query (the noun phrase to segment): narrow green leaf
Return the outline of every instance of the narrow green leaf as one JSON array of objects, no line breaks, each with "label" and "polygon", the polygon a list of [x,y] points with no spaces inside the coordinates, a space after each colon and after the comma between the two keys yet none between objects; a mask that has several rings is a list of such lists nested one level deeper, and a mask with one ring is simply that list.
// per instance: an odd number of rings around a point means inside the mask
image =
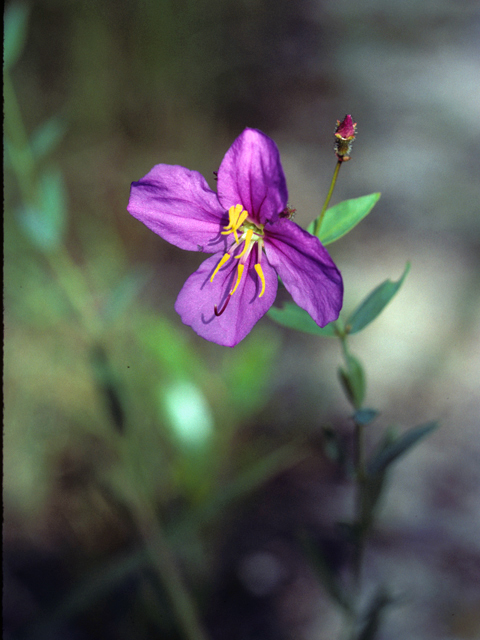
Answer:
[{"label": "narrow green leaf", "polygon": [[18,2],[11,5],[6,9],[4,19],[4,69],[7,70],[13,66],[20,56],[23,50],[26,38],[29,9],[28,3]]},{"label": "narrow green leaf", "polygon": [[386,468],[419,442],[422,439],[438,428],[438,422],[433,421],[412,428],[379,451],[368,463],[368,472],[371,474],[377,474],[383,472]]},{"label": "narrow green leaf", "polygon": [[[368,215],[380,198],[381,193],[374,193],[354,199],[351,199],[341,202],[330,208],[325,213],[321,227],[317,235],[323,245],[327,245],[341,238],[354,228],[358,223]],[[313,233],[315,221],[308,226],[308,232]]]},{"label": "narrow green leaf", "polygon": [[237,348],[233,350],[224,351],[224,355],[220,375],[228,391],[228,403],[238,422],[245,420],[248,416],[253,414],[265,404],[269,379],[280,344],[279,336],[269,327],[264,327],[254,333]]},{"label": "narrow green leaf", "polygon": [[52,170],[43,174],[40,179],[40,192],[41,202],[46,228],[52,240],[52,244],[58,245],[62,241],[66,226],[66,219],[67,215],[66,204],[66,191],[62,174],[59,170]]},{"label": "narrow green leaf", "polygon": [[158,397],[172,432],[177,442],[185,452],[190,452],[204,456],[206,446],[211,440],[214,430],[214,418],[208,402],[201,388],[193,382],[185,380],[176,380],[166,385],[162,382],[158,389]]},{"label": "narrow green leaf", "polygon": [[119,281],[110,294],[106,302],[103,312],[103,318],[105,323],[111,323],[116,321],[129,307],[134,301],[142,290],[147,280],[148,274],[144,268],[136,268]]},{"label": "narrow green leaf", "polygon": [[407,262],[405,269],[400,279],[395,283],[390,280],[386,280],[372,291],[369,295],[357,308],[350,316],[346,323],[346,328],[348,332],[352,334],[360,331],[373,321],[381,312],[398,291],[402,285],[404,280],[410,269],[410,263]]},{"label": "narrow green leaf", "polygon": [[360,409],[365,396],[366,384],[365,376],[363,368],[359,360],[348,353],[347,357],[347,368],[339,367],[339,377],[345,392],[349,400],[356,409]]},{"label": "narrow green leaf", "polygon": [[46,122],[41,125],[32,135],[31,142],[31,149],[33,154],[36,159],[40,159],[48,155],[58,144],[60,142],[66,131],[66,126],[63,120],[57,116],[54,116]]},{"label": "narrow green leaf", "polygon": [[371,460],[372,459],[380,455],[385,450],[390,447],[392,443],[398,439],[400,432],[396,425],[389,425],[384,431],[375,449],[371,456]]},{"label": "narrow green leaf", "polygon": [[205,367],[191,343],[178,326],[158,314],[151,318],[146,318],[144,322],[139,323],[137,329],[137,338],[139,342],[149,355],[155,358],[164,372],[173,379],[194,379],[197,372],[202,372],[205,378]]},{"label": "narrow green leaf", "polygon": [[20,210],[19,215],[19,221],[25,232],[30,239],[40,250],[47,251],[55,249],[62,240],[66,226],[66,194],[62,174],[57,170],[45,172],[40,178],[38,203],[36,207],[29,206]]},{"label": "narrow green leaf", "polygon": [[319,327],[307,312],[294,303],[288,302],[281,308],[273,307],[269,310],[268,315],[274,321],[283,326],[310,334],[329,337],[336,336],[335,324],[333,322],[328,324],[324,327]]}]

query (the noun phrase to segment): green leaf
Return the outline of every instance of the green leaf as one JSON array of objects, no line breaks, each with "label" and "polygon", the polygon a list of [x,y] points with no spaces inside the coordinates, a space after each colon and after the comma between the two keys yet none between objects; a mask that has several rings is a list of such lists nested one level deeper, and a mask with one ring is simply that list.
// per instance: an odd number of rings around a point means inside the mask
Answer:
[{"label": "green leaf", "polygon": [[4,21],[4,69],[7,70],[13,66],[20,56],[23,50],[26,38],[29,11],[30,11],[28,4],[20,2],[9,5],[5,12]]},{"label": "green leaf", "polygon": [[371,458],[372,459],[378,456],[385,450],[395,441],[396,441],[400,434],[398,427],[395,425],[389,425],[384,431],[379,442],[376,447],[374,453],[372,453]]},{"label": "green leaf", "polygon": [[166,373],[171,379],[190,379],[195,378],[195,374],[201,372],[206,376],[204,364],[196,352],[192,344],[178,326],[160,315],[156,315],[151,318],[146,318],[144,322],[140,323],[137,328],[137,338],[145,350],[158,361],[162,372]]},{"label": "green leaf", "polygon": [[400,279],[396,283],[390,280],[386,280],[372,291],[369,295],[357,308],[350,316],[346,323],[346,329],[348,333],[353,334],[362,330],[376,318],[398,291],[402,285],[404,280],[410,269],[410,263],[407,262],[405,269]]},{"label": "green leaf", "polygon": [[63,120],[56,116],[43,123],[33,134],[31,140],[31,150],[36,159],[40,159],[49,154],[58,144],[60,142],[66,131],[66,126]]},{"label": "green leaf", "polygon": [[280,345],[279,336],[270,328],[264,327],[249,336],[247,340],[233,350],[224,350],[221,373],[221,377],[225,384],[228,391],[228,405],[239,422],[259,409],[264,405],[268,396],[267,391],[271,377],[272,368]]},{"label": "green leaf", "polygon": [[323,327],[318,326],[308,313],[293,302],[286,302],[282,309],[273,307],[269,310],[268,315],[274,321],[283,326],[310,334],[322,336],[336,336],[335,322],[330,323]]},{"label": "green leaf", "polygon": [[[322,224],[317,236],[323,245],[327,245],[341,238],[350,231],[363,219],[368,215],[380,198],[381,193],[374,193],[357,198],[344,201],[326,210]],[[315,221],[308,226],[308,232],[313,233]]]},{"label": "green leaf", "polygon": [[196,454],[204,455],[205,446],[211,440],[214,430],[214,419],[210,407],[204,394],[198,385],[190,381],[184,380],[176,380],[166,385],[162,382],[158,388],[158,398],[168,419],[169,424],[177,442],[186,450],[192,451]]},{"label": "green leaf", "polygon": [[414,427],[409,430],[392,442],[388,443],[379,451],[373,457],[369,462],[367,467],[370,474],[375,474],[382,473],[386,468],[419,442],[422,439],[438,428],[438,422],[432,421],[425,424]]},{"label": "green leaf", "polygon": [[121,279],[111,292],[106,302],[103,312],[103,318],[105,323],[112,323],[122,316],[129,307],[134,301],[142,290],[147,280],[148,274],[144,268],[136,268]]},{"label": "green leaf", "polygon": [[31,241],[41,250],[48,251],[55,249],[62,241],[66,225],[66,194],[62,175],[58,169],[44,173],[40,178],[38,208],[28,207],[21,210],[19,216],[20,223]]},{"label": "green leaf", "polygon": [[40,179],[40,200],[44,217],[44,224],[54,244],[57,245],[62,241],[66,226],[66,192],[63,177],[59,170],[52,170],[43,174]]},{"label": "green leaf", "polygon": [[366,387],[365,375],[361,364],[359,360],[350,354],[346,355],[347,368],[339,367],[339,377],[348,399],[356,409],[360,409],[364,399]]}]

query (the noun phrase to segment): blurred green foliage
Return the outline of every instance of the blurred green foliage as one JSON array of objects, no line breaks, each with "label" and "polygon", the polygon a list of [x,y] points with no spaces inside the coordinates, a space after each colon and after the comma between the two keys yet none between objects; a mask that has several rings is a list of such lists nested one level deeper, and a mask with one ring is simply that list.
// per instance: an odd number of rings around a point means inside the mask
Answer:
[{"label": "blurred green foliage", "polygon": [[[4,76],[6,121],[5,134],[5,429],[4,492],[8,532],[19,522],[22,537],[28,534],[41,545],[60,544],[85,560],[94,556],[108,557],[119,548],[128,548],[136,529],[155,527],[156,513],[175,534],[174,551],[191,559],[187,579],[204,581],[210,572],[201,528],[218,526],[231,506],[298,458],[297,448],[264,441],[260,445],[240,436],[241,429],[269,402],[270,374],[281,344],[272,326],[260,328],[233,351],[202,342],[173,315],[173,302],[185,276],[175,254],[175,276],[169,279],[173,250],[148,234],[125,213],[129,184],[151,163],[148,148],[157,145],[155,159],[210,166],[218,144],[221,149],[223,127],[218,124],[216,137],[212,135],[213,121],[205,116],[218,96],[214,81],[226,64],[220,53],[223,26],[217,13],[227,8],[218,2],[108,2],[96,4],[46,1],[31,4],[7,3]],[[101,580],[89,576],[39,625],[51,630],[67,616],[75,614],[118,587],[118,581],[147,562],[137,549],[116,561]],[[143,591],[142,605],[157,628],[172,623],[157,620],[164,603],[158,586],[151,595]],[[194,259],[184,257],[187,271]],[[137,620],[135,638],[143,624]]]}]

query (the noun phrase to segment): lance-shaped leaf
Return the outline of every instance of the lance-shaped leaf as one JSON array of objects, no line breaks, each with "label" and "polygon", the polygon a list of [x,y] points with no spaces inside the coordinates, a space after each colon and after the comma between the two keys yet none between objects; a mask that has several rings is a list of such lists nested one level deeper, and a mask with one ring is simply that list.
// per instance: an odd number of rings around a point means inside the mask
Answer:
[{"label": "lance-shaped leaf", "polygon": [[28,18],[30,9],[27,3],[17,2],[9,6],[5,11],[4,24],[4,69],[7,70],[13,66],[20,56],[23,50],[26,38]]},{"label": "lance-shaped leaf", "polygon": [[347,331],[352,334],[360,331],[373,321],[396,294],[402,285],[404,280],[410,269],[410,263],[407,262],[405,269],[401,277],[398,281],[394,282],[387,280],[374,289],[369,295],[350,316],[346,323]]},{"label": "lance-shaped leaf", "polygon": [[32,242],[40,249],[46,251],[53,250],[58,247],[63,238],[65,232],[67,215],[66,206],[66,192],[62,175],[57,169],[44,173],[39,179],[38,201],[36,207],[30,206],[20,211],[19,220],[24,230]]},{"label": "lance-shaped leaf", "polygon": [[294,303],[288,302],[281,308],[273,307],[269,310],[268,315],[274,321],[283,326],[310,334],[322,336],[336,336],[335,322],[330,323],[323,327],[318,326],[317,324],[306,311]]},{"label": "lance-shaped leaf", "polygon": [[339,377],[345,392],[350,402],[351,402],[355,409],[360,409],[365,396],[366,386],[365,376],[363,368],[359,360],[352,355],[348,354],[346,357],[347,368],[339,367]]},{"label": "lance-shaped leaf", "polygon": [[64,121],[57,116],[54,116],[38,127],[36,131],[32,134],[31,141],[31,149],[33,154],[37,160],[47,156],[59,143],[63,137],[66,131],[66,126]]},{"label": "lance-shaped leaf", "polygon": [[[323,245],[327,245],[341,238],[354,228],[358,223],[368,215],[373,208],[380,197],[381,193],[374,193],[357,198],[344,201],[337,204],[326,211],[319,231],[317,235]],[[308,231],[313,234],[315,221],[308,226]]]},{"label": "lance-shaped leaf", "polygon": [[110,293],[106,300],[103,312],[103,317],[104,323],[113,323],[122,316],[141,292],[148,279],[148,273],[142,268],[135,268],[117,283]]},{"label": "lance-shaped leaf", "polygon": [[438,428],[438,422],[432,421],[425,424],[416,426],[410,429],[394,440],[390,442],[387,441],[383,447],[372,457],[368,464],[368,472],[371,474],[378,474],[384,472],[388,466],[414,446],[422,439],[433,431]]}]

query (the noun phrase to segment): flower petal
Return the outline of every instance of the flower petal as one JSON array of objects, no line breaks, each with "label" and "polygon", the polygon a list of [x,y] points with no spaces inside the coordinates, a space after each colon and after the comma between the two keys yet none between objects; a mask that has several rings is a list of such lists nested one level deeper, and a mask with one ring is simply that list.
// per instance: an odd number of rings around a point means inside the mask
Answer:
[{"label": "flower petal", "polygon": [[167,241],[183,249],[211,253],[221,250],[225,247],[225,236],[220,235],[221,227],[228,223],[228,218],[216,195],[209,187],[203,176],[197,172],[180,166],[158,164],[140,181],[132,183],[129,202],[127,208],[128,212]]},{"label": "flower petal", "polygon": [[328,253],[318,239],[299,227],[296,223],[286,219],[282,219],[276,224],[269,228],[265,240],[265,250],[268,261],[275,269],[295,302],[309,313],[316,323],[321,327],[337,319],[342,306],[343,298],[343,284],[341,275]]},{"label": "flower petal", "polygon": [[226,154],[219,168],[217,188],[219,200],[226,210],[237,204],[242,204],[254,221],[263,224],[276,221],[287,205],[288,195],[285,178],[278,149],[273,140],[258,130],[247,128],[234,142]]},{"label": "flower petal", "polygon": [[256,251],[252,251],[245,264],[245,268],[241,281],[223,313],[219,317],[214,314],[214,305],[221,309],[236,281],[238,261],[232,258],[215,275],[213,282],[209,281],[222,256],[217,254],[208,258],[200,265],[199,269],[188,278],[178,296],[175,307],[184,324],[191,326],[197,334],[208,340],[224,346],[232,347],[239,343],[250,331],[258,320],[265,314],[273,303],[277,292],[278,280],[274,270],[264,260],[262,264],[266,285],[265,294],[260,298],[261,283],[254,269]]}]

